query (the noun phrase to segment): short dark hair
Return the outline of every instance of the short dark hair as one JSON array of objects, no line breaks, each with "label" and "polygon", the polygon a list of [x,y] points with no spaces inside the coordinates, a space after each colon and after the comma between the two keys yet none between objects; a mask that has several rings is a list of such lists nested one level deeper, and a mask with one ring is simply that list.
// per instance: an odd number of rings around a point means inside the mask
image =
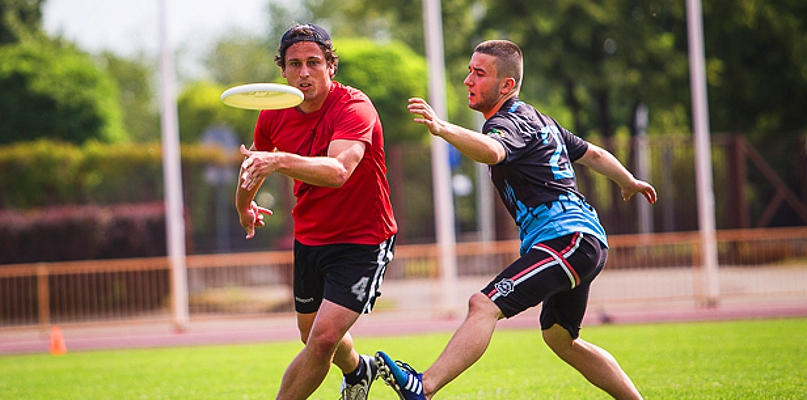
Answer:
[{"label": "short dark hair", "polygon": [[292,44],[303,41],[309,41],[317,43],[322,50],[328,63],[332,63],[336,67],[338,63],[338,58],[332,45],[331,39],[327,31],[321,27],[310,23],[308,24],[296,24],[285,32],[281,39],[277,54],[274,59],[275,63],[281,68],[285,68],[286,51]]},{"label": "short dark hair", "polygon": [[475,47],[474,53],[488,54],[496,58],[494,62],[497,72],[497,78],[510,77],[514,78],[516,84],[516,88],[520,89],[522,78],[523,80],[523,54],[520,48],[513,42],[506,40],[489,40],[481,43]]}]

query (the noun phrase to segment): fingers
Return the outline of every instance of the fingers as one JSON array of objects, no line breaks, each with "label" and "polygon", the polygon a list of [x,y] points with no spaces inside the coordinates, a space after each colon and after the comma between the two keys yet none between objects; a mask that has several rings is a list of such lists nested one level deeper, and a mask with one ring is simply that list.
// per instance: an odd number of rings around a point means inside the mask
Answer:
[{"label": "fingers", "polygon": [[247,190],[252,190],[255,186],[257,178],[252,175],[248,170],[244,169],[240,177],[242,182],[241,184],[241,188]]},{"label": "fingers", "polygon": [[417,114],[421,115],[427,119],[432,119],[433,112],[430,106],[423,99],[417,98],[411,98],[407,107],[410,113]]},{"label": "fingers", "polygon": [[241,183],[241,188],[248,190],[252,190],[255,186],[259,180],[254,165],[254,159],[252,156],[252,151],[247,150],[242,144],[241,148],[241,152],[247,156],[241,165],[241,173],[240,177]]},{"label": "fingers", "polygon": [[654,188],[652,186],[648,188],[642,193],[650,204],[654,204],[657,200],[657,194]]},{"label": "fingers", "polygon": [[654,188],[649,184],[645,182],[640,181],[639,185],[632,190],[623,190],[622,195],[623,201],[628,201],[632,198],[635,193],[641,193],[646,199],[650,204],[654,204],[657,200],[657,194]]},{"label": "fingers", "polygon": [[242,218],[242,227],[245,229],[246,233],[246,239],[250,239],[254,237],[255,233],[255,220],[253,217],[252,221],[246,221]]},{"label": "fingers", "polygon": [[260,228],[265,226],[264,216],[273,214],[272,210],[259,206],[254,202],[252,202],[251,208],[248,212],[246,220],[242,219],[242,223],[246,233],[246,239],[250,239],[254,237],[256,228]]}]

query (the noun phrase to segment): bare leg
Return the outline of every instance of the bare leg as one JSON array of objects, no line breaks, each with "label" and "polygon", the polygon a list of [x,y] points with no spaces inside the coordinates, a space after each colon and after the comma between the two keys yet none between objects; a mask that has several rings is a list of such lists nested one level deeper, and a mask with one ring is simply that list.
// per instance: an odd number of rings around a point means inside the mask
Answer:
[{"label": "bare leg", "polygon": [[480,293],[476,293],[470,298],[468,315],[465,320],[455,333],[442,353],[430,368],[423,373],[424,394],[428,398],[432,398],[434,394],[472,365],[483,355],[489,344],[497,322],[503,316],[497,306],[486,296]]},{"label": "bare leg", "polygon": [[567,330],[557,324],[542,332],[544,340],[553,351],[562,359],[577,370],[590,382],[608,393],[616,399],[643,399],[631,380],[619,365],[615,358],[605,350],[593,344],[586,342],[580,338],[573,340]]},{"label": "bare leg", "polygon": [[[358,313],[325,300],[322,304],[319,311],[316,315],[298,315],[298,323],[305,346],[288,367],[283,377],[277,399],[287,400],[306,399],[319,387],[329,371],[331,362],[337,363],[340,368],[348,367],[352,355],[356,351],[352,348],[353,342],[347,332],[359,317]],[[358,364],[358,354],[356,354],[356,362],[353,368]],[[339,353],[338,357],[334,356]]]},{"label": "bare leg", "polygon": [[[358,367],[359,359],[359,354],[355,351],[352,337],[348,331],[340,342],[334,355],[333,363],[339,367],[345,373],[349,373],[353,371]],[[302,343],[307,343],[313,324],[318,313],[311,313],[309,314],[297,314],[298,324],[298,328],[300,332]]]}]

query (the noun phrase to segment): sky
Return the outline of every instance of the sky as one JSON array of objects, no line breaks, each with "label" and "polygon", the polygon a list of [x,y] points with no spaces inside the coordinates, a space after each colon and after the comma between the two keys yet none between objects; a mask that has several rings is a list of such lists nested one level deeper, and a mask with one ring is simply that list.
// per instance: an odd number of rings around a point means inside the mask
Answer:
[{"label": "sky", "polygon": [[[155,56],[159,50],[159,0],[46,0],[43,9],[43,22],[46,32],[53,37],[59,35],[78,44],[80,48],[91,53],[98,53],[104,50],[110,50],[121,56],[131,56],[141,52]],[[216,39],[233,30],[240,30],[256,34],[264,34],[268,25],[267,0],[164,0],[167,6],[168,26],[168,38],[173,48],[196,53],[203,51]]]}]

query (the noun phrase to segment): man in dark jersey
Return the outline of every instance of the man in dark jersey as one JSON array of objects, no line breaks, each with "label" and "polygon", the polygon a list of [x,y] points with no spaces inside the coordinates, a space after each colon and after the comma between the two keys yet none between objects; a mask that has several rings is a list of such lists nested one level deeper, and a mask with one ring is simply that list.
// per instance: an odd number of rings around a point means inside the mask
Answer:
[{"label": "man in dark jersey", "polygon": [[486,120],[482,134],[446,122],[437,117],[431,107],[422,99],[409,99],[409,111],[417,116],[414,121],[426,125],[432,134],[443,138],[472,160],[490,165],[491,178],[501,198],[518,226],[521,242],[521,257],[506,268],[479,293],[472,295],[467,316],[435,363],[422,374],[383,352],[375,354],[380,374],[402,399],[428,399],[479,359],[487,348],[498,320],[514,316],[543,302],[540,320],[544,341],[562,359],[582,373],[589,381],[618,399],[640,399],[641,395],[614,358],[605,350],[579,338],[580,326],[586,309],[590,284],[604,266],[607,254],[607,238],[594,209],[577,190],[572,162],[582,164],[618,183],[625,202],[639,192],[651,203],[656,202],[656,191],[648,183],[635,179],[612,154],[579,138],[560,126],[556,121],[518,99],[523,67],[521,50],[512,42],[501,40],[481,42],[474,51],[464,83],[468,88],[469,107],[481,112]]},{"label": "man in dark jersey", "polygon": [[366,399],[371,383],[376,377],[377,367],[372,356],[357,354],[349,330],[361,314],[371,312],[388,264],[392,258],[397,227],[392,210],[386,173],[383,133],[379,117],[369,98],[360,91],[332,80],[337,71],[338,60],[327,32],[319,26],[308,24],[294,26],[283,35],[275,60],[288,84],[302,90],[304,101],[295,108],[261,111],[255,127],[253,147],[248,150],[242,145],[241,152],[246,156],[241,167],[240,183],[236,193],[236,208],[248,239],[254,236],[256,227],[264,226],[263,218],[272,212],[254,203],[255,194],[267,176],[277,172],[294,179],[294,192],[297,202],[292,212],[294,223],[294,295],[298,326],[305,346],[284,373],[277,399],[306,399],[317,389],[326,376],[332,362],[343,371],[342,399]]}]

